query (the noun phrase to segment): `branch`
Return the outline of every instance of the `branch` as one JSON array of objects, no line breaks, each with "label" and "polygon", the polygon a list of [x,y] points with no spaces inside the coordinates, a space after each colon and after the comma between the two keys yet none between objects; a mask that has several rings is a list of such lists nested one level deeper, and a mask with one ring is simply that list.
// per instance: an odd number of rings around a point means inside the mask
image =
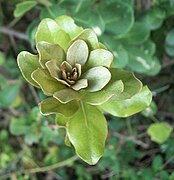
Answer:
[{"label": "branch", "polygon": [[135,139],[136,138],[132,136],[128,136],[128,137],[121,134],[117,132],[114,132],[113,134],[114,136],[119,138],[120,139],[124,140],[125,141],[131,141],[140,146],[146,149],[147,147],[148,149],[149,145],[139,140]]},{"label": "branch", "polygon": [[0,33],[2,33],[6,35],[12,36],[22,40],[29,41],[27,36],[26,35],[26,34],[13,30],[6,27],[0,27]]},{"label": "branch", "polygon": [[64,161],[60,162],[57,163],[49,166],[35,168],[29,169],[20,170],[8,173],[4,175],[2,175],[1,174],[0,179],[5,179],[13,174],[17,175],[24,174],[22,173],[27,174],[31,174],[43,172],[50,171],[58,168],[63,167],[77,160],[78,158],[78,156],[74,155],[76,156],[73,156],[70,158]]}]

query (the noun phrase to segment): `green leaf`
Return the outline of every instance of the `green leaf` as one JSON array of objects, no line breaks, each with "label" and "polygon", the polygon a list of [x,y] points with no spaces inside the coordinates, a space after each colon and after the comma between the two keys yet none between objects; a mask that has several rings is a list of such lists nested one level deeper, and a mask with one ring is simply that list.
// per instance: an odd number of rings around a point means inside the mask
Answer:
[{"label": "green leaf", "polygon": [[20,89],[20,84],[19,82],[16,84],[11,85],[5,84],[7,85],[2,84],[5,86],[0,86],[2,89],[0,91],[0,106],[8,108],[12,106],[15,106],[16,102],[15,102],[19,95]]},{"label": "green leaf", "polygon": [[168,55],[173,57],[174,55],[174,42],[173,44],[174,36],[174,29],[173,29],[170,31],[169,32],[166,37],[165,42],[165,50]]},{"label": "green leaf", "polygon": [[114,55],[115,55],[115,59],[114,59],[112,64],[114,68],[115,67],[118,68],[122,68],[126,66],[128,63],[128,53],[121,44],[117,46],[115,46],[115,50],[117,51],[113,51]]},{"label": "green leaf", "polygon": [[121,100],[129,99],[130,98],[141,90],[142,86],[142,85],[141,81],[136,78],[133,73],[120,69],[112,68],[110,69],[111,75],[111,82],[114,82],[118,80],[122,80],[122,81],[124,85],[124,91],[118,96],[113,96],[112,100],[114,101]]},{"label": "green leaf", "polygon": [[101,2],[101,6],[99,7],[99,11],[103,20],[105,23],[105,25],[106,31],[118,36],[118,35],[127,33],[131,28],[133,24],[134,20],[133,10],[132,5],[131,5],[124,1],[118,0],[116,1],[103,1]]},{"label": "green leaf", "polygon": [[59,80],[60,70],[58,66],[59,62],[58,64],[57,60],[53,60],[55,59],[48,61],[47,61],[45,65],[49,72],[51,76],[52,77],[58,80]]},{"label": "green leaf", "polygon": [[69,62],[72,66],[73,68],[75,65],[76,64],[80,64],[82,66],[86,63],[88,56],[88,47],[86,43],[84,43],[86,42],[82,40],[78,40],[76,41],[68,48],[66,60],[68,61],[66,62]]},{"label": "green leaf", "polygon": [[[99,13],[90,6],[86,6],[86,2],[84,3],[82,3],[82,5],[78,12],[77,11],[74,15],[75,20],[79,23],[78,24],[82,25],[82,27],[89,28],[93,29],[96,33],[97,35],[101,35],[104,32],[105,28],[105,24]],[[84,7],[85,6],[87,7]]]},{"label": "green leaf", "polygon": [[59,32],[60,28],[54,20],[47,18],[46,18],[42,20],[39,25],[36,33],[36,43],[40,42],[41,41],[45,41],[50,43],[54,43],[52,44],[56,43],[57,33]]},{"label": "green leaf", "polygon": [[169,32],[166,37],[165,42],[166,44],[170,46],[174,46],[174,29],[173,29],[170,31]]},{"label": "green leaf", "polygon": [[90,69],[83,74],[82,77],[83,78],[88,80],[88,87],[86,89],[91,92],[95,92],[100,90],[109,82],[111,78],[111,74],[107,68],[100,66],[96,67]]},{"label": "green leaf", "polygon": [[174,172],[172,172],[169,178],[169,180],[173,180],[174,178]]},{"label": "green leaf", "polygon": [[[40,19],[49,18],[55,18],[61,15],[65,14],[65,10],[61,8],[61,7],[57,5],[54,5],[48,8],[42,8],[40,12]],[[44,0],[39,0],[42,1]]]},{"label": "green leaf", "polygon": [[127,117],[132,115],[141,111],[150,105],[152,99],[152,95],[151,91],[146,87],[148,86],[144,86],[140,92],[134,95],[134,96],[129,99],[124,100],[120,101],[116,101],[112,100],[112,99],[105,103],[100,106],[103,110],[115,116],[122,117]]},{"label": "green leaf", "polygon": [[38,55],[34,55],[29,53],[30,52],[24,51],[22,51],[17,57],[17,62],[21,72],[24,78],[31,84],[36,87],[40,87],[38,85],[31,77],[32,72],[38,68],[39,66],[40,68],[39,59]]},{"label": "green leaf", "polygon": [[150,125],[147,131],[148,135],[150,136],[152,141],[153,141],[160,144],[164,143],[169,137],[173,129],[172,126],[171,126],[167,123],[162,122],[160,123],[155,123]]},{"label": "green leaf", "polygon": [[157,115],[158,109],[158,108],[155,102],[153,101],[152,101],[149,107],[148,107],[141,113],[146,117],[153,117],[156,113]]},{"label": "green leaf", "polygon": [[47,67],[45,65],[47,61],[52,60],[56,60],[59,66],[61,64],[64,59],[65,61],[65,54],[63,49],[57,44],[51,44],[47,42],[42,41],[40,42],[36,45],[37,50],[39,54],[39,61],[40,63],[43,67]]},{"label": "green leaf", "polygon": [[55,122],[60,126],[66,126],[66,124],[69,120],[69,117],[65,117],[64,115],[58,114],[56,116]]},{"label": "green leaf", "polygon": [[104,103],[110,99],[113,95],[117,96],[121,93],[123,92],[124,88],[123,82],[120,80],[117,81],[112,83],[108,83],[103,89],[97,92],[89,92],[85,91],[83,95],[83,92],[81,92],[82,94],[82,101],[84,101],[86,103],[93,105],[100,105]]},{"label": "green leaf", "polygon": [[149,30],[154,30],[160,27],[161,26],[166,15],[165,11],[161,9],[157,8],[151,8],[150,10],[146,12],[146,14],[143,19],[143,21],[142,19],[144,25],[146,25]]},{"label": "green leaf", "polygon": [[155,158],[153,160],[152,164],[152,168],[156,171],[161,170],[163,164],[163,160],[161,156],[159,155],[155,156]]},{"label": "green leaf", "polygon": [[71,43],[72,43],[77,40],[79,39],[84,40],[87,44],[90,50],[93,50],[99,48],[99,44],[97,36],[93,30],[89,29],[87,29],[83,30],[77,37],[75,37]]},{"label": "green leaf", "polygon": [[65,117],[69,117],[74,115],[74,113],[76,113],[79,108],[79,107],[76,101],[72,101],[68,103],[64,104],[60,102],[56,99],[52,97],[48,98],[39,103],[40,110],[43,115],[57,114],[61,114],[65,116]]},{"label": "green leaf", "polygon": [[0,65],[4,64],[5,60],[4,56],[0,51]]},{"label": "green leaf", "polygon": [[61,16],[55,19],[55,20],[60,27],[62,29],[69,35],[71,39],[72,39],[83,31],[83,28],[79,27],[75,24],[73,19],[71,17],[64,15],[65,16]]},{"label": "green leaf", "polygon": [[144,42],[141,46],[141,48],[144,52],[146,54],[153,56],[155,54],[156,50],[156,44],[152,41],[149,39],[148,40]]},{"label": "green leaf", "polygon": [[174,46],[165,45],[165,50],[168,55],[172,57],[174,56]]},{"label": "green leaf", "polygon": [[67,133],[70,141],[75,148],[76,152],[79,156],[81,158],[86,162],[91,165],[92,165],[96,164],[102,155],[103,155],[105,142],[107,135],[107,124],[104,116],[96,107],[81,103],[81,107],[78,111],[74,116],[70,118],[67,124]]},{"label": "green leaf", "polygon": [[52,95],[56,92],[66,87],[55,79],[53,78],[52,78],[46,69],[41,69],[39,68],[35,70],[32,74],[32,76],[31,74],[33,80],[37,82],[44,93],[44,94],[48,96]]},{"label": "green leaf", "polygon": [[16,6],[16,8],[14,12],[14,15],[15,17],[19,17],[25,14],[26,12],[30,10],[35,6],[36,6],[37,2],[35,1],[26,1],[24,2],[18,3]]},{"label": "green leaf", "polygon": [[67,103],[73,100],[80,100],[81,96],[79,92],[78,94],[78,92],[73,90],[74,89],[67,88],[65,89],[63,89],[55,93],[54,93],[53,97],[60,101],[62,103]]},{"label": "green leaf", "polygon": [[108,68],[109,68],[112,62],[113,58],[113,56],[111,52],[107,50],[101,49],[94,49],[96,50],[91,51],[87,62],[84,68],[87,69],[98,66],[104,66]]},{"label": "green leaf", "polygon": [[120,68],[122,68],[126,66],[128,62],[128,54],[126,50],[123,46],[121,42],[113,38],[113,36],[105,35],[104,35],[101,37],[104,43],[108,48],[110,50],[111,50],[115,58],[114,57],[113,63],[113,67]]},{"label": "green leaf", "polygon": [[152,56],[146,53],[146,50],[138,49],[140,47],[128,47],[126,48],[129,53],[129,62],[128,66],[134,71],[140,73],[144,73],[150,75],[156,75],[160,70],[161,66],[158,59],[156,57],[152,57]]},{"label": "green leaf", "polygon": [[81,89],[86,88],[88,85],[88,80],[86,79],[79,79],[72,87],[73,89],[77,91]]},{"label": "green leaf", "polygon": [[146,24],[139,22],[135,22],[133,26],[129,32],[122,36],[121,37],[121,41],[123,41],[130,44],[137,45],[141,44],[148,39],[149,35],[150,35],[150,31],[148,29],[145,25]]},{"label": "green leaf", "polygon": [[43,19],[39,25],[36,34],[36,43],[40,42],[41,41],[45,41],[49,43],[56,44],[57,44],[62,47],[65,51],[70,40],[70,38],[68,34],[64,31],[60,29],[60,28],[56,22],[57,21],[51,20],[53,19],[45,18],[47,19]]},{"label": "green leaf", "polygon": [[31,128],[26,124],[26,120],[22,118],[21,119],[17,119],[13,118],[12,119],[10,123],[10,132],[14,135],[23,135]]}]

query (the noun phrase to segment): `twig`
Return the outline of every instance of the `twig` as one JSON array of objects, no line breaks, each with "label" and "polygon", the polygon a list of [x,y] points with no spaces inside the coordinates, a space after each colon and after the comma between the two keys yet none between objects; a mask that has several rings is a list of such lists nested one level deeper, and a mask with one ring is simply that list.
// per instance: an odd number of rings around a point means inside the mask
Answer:
[{"label": "twig", "polygon": [[29,41],[26,35],[23,33],[10,29],[6,27],[0,27],[0,33],[1,33],[11,36],[15,37],[22,40]]},{"label": "twig", "polygon": [[35,89],[34,88],[34,87],[29,84],[28,85],[29,87],[33,96],[35,100],[36,104],[39,104],[40,101],[37,94]]},{"label": "twig", "polygon": [[173,58],[172,60],[168,60],[168,62],[167,62],[162,65],[162,69],[169,67],[174,65],[174,63]]},{"label": "twig", "polygon": [[101,175],[101,179],[107,179],[111,177],[116,176],[116,173],[112,171],[109,172],[109,173]]},{"label": "twig", "polygon": [[147,147],[148,149],[149,145],[139,140],[138,140],[134,138],[136,137],[130,136],[127,137],[117,132],[114,132],[113,135],[125,141],[131,141],[140,146],[146,149]]},{"label": "twig", "polygon": [[63,167],[77,160],[78,158],[78,156],[76,155],[74,156],[73,156],[70,158],[64,161],[48,166],[35,168],[29,169],[20,170],[8,173],[4,175],[0,176],[0,179],[5,179],[13,174],[18,175],[25,173],[26,174],[32,174],[36,173],[49,171],[60,168],[61,167]]},{"label": "twig", "polygon": [[172,156],[161,166],[160,170],[164,169],[174,158],[174,155]]},{"label": "twig", "polygon": [[170,85],[168,84],[166,85],[152,91],[152,95],[155,96],[157,96],[157,94],[161,93],[169,89],[170,87]]}]

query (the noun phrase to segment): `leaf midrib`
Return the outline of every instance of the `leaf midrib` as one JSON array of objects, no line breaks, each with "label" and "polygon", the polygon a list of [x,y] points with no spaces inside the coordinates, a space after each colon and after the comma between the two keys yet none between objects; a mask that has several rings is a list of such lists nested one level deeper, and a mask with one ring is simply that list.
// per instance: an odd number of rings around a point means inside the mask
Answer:
[{"label": "leaf midrib", "polygon": [[80,103],[84,117],[86,127],[89,128],[88,120],[87,117],[86,113],[85,108],[82,101],[80,101]]}]

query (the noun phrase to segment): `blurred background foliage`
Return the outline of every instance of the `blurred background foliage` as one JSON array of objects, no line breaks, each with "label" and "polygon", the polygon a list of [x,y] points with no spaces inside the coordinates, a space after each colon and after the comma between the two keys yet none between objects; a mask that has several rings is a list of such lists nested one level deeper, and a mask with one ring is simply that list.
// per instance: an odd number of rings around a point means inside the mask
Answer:
[{"label": "blurred background foliage", "polygon": [[[97,179],[150,180],[155,179],[168,180],[174,180],[174,135],[173,131],[174,119],[174,42],[174,0],[59,0],[32,0],[28,1],[16,0],[0,0],[0,179],[17,179],[21,180],[54,179],[72,179],[85,180]],[[40,100],[44,98],[43,94],[32,87],[24,81],[17,67],[16,58],[17,54],[22,50],[27,50],[33,53],[36,53],[34,38],[37,26],[43,18],[54,18],[64,14],[71,15],[79,26],[91,28],[96,32],[100,40],[112,51],[115,56],[112,66],[133,71],[146,84],[150,87],[153,93],[153,101],[150,107],[138,114],[127,118],[117,118],[106,114],[109,126],[109,134],[106,145],[105,154],[96,166],[90,166],[79,160],[72,149],[67,147],[63,141],[65,133],[64,129],[55,125],[54,116],[44,117],[40,115],[37,105]]]}]

